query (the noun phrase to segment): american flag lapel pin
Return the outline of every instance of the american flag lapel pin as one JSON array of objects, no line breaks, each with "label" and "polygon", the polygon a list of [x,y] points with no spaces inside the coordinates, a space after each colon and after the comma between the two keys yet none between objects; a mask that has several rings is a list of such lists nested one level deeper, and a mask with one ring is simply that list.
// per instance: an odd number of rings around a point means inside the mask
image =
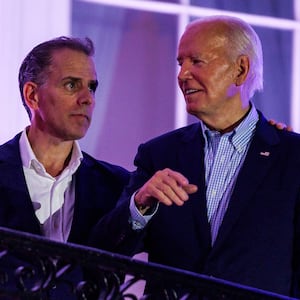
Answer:
[{"label": "american flag lapel pin", "polygon": [[263,156],[267,157],[270,156],[270,152],[266,151],[264,151],[260,152],[260,155]]}]

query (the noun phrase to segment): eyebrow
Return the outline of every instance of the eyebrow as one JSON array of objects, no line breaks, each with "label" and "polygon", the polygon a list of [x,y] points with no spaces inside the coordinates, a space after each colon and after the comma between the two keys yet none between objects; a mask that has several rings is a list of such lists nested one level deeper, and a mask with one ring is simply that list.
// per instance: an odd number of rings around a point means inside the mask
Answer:
[{"label": "eyebrow", "polygon": [[[63,81],[68,80],[72,80],[78,82],[78,81],[82,81],[82,78],[78,77],[70,76],[69,76],[62,78]],[[94,85],[98,86],[99,83],[97,79],[95,80],[90,80],[89,83]]]}]

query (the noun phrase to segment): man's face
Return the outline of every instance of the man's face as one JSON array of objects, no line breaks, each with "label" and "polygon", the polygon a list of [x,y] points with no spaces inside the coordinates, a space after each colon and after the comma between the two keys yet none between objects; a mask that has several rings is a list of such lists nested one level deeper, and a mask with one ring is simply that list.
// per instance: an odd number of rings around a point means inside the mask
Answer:
[{"label": "man's face", "polygon": [[192,114],[203,120],[212,120],[217,119],[227,114],[234,108],[240,100],[235,83],[235,77],[237,74],[237,66],[234,61],[229,56],[229,48],[228,41],[222,34],[222,28],[214,28],[212,24],[199,24],[190,28],[185,32],[180,41],[178,51],[178,62],[180,66],[180,71],[178,75],[178,82],[185,98],[187,111]]},{"label": "man's face", "polygon": [[44,133],[63,141],[79,139],[83,137],[90,125],[95,103],[95,93],[97,86],[97,77],[93,60],[82,52],[76,51],[69,49],[63,49],[54,51],[51,65],[46,73],[45,79],[43,84],[37,87],[37,92],[36,97],[38,106],[34,109],[31,126],[36,126]]}]

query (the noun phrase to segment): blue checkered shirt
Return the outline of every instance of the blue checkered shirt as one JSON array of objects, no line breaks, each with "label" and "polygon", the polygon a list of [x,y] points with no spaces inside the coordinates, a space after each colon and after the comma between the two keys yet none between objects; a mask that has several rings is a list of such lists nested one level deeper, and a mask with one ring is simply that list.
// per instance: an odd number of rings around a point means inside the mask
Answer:
[{"label": "blue checkered shirt", "polygon": [[207,210],[208,219],[210,223],[211,229],[212,245],[216,239],[219,228],[221,224],[227,208],[240,170],[242,166],[248,150],[259,116],[253,104],[252,107],[246,118],[232,131],[221,135],[219,132],[208,129],[203,123],[201,123],[203,133],[205,140],[205,168],[206,188]]}]

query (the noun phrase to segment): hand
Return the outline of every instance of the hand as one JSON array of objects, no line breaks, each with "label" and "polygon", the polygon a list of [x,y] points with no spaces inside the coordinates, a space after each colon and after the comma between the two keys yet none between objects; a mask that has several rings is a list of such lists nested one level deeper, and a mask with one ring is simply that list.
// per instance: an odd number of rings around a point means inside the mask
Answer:
[{"label": "hand", "polygon": [[181,206],[189,199],[189,194],[195,193],[198,189],[196,185],[190,184],[186,178],[181,174],[170,169],[166,168],[166,169],[158,171],[149,179],[135,195],[135,202],[138,207],[143,207],[152,205],[157,201],[166,205],[169,206],[173,204]]},{"label": "hand", "polygon": [[293,131],[293,128],[291,126],[287,126],[286,124],[280,122],[276,122],[276,121],[271,119],[270,121],[269,119],[269,123],[274,126],[278,129],[282,130]]}]

